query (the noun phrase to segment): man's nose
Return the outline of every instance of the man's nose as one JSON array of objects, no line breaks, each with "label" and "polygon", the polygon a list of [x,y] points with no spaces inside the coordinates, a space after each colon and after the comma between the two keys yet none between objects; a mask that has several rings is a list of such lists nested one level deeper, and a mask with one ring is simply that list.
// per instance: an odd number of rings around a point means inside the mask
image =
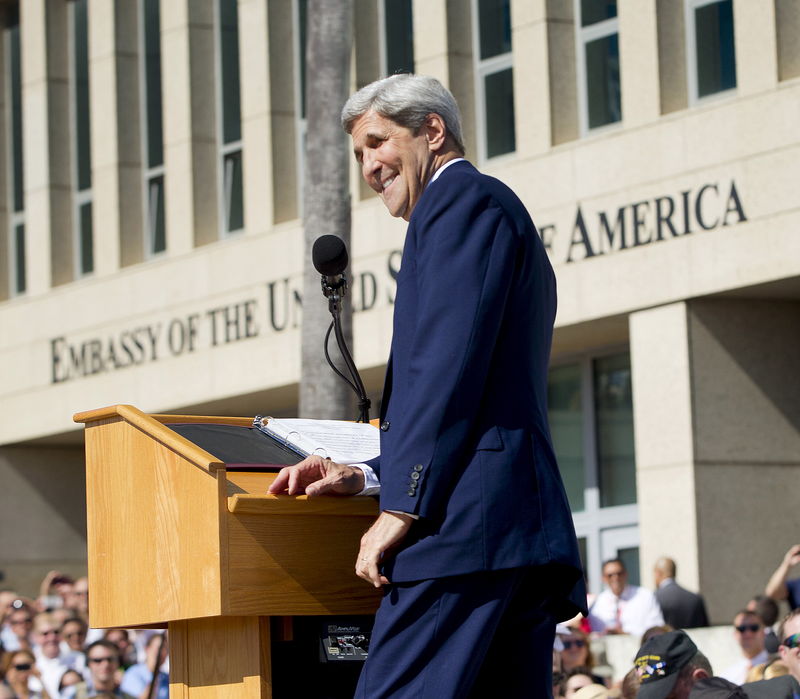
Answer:
[{"label": "man's nose", "polygon": [[366,152],[362,157],[362,161],[361,165],[362,171],[362,176],[367,183],[370,183],[374,178],[375,173],[380,170],[380,163],[373,156]]}]

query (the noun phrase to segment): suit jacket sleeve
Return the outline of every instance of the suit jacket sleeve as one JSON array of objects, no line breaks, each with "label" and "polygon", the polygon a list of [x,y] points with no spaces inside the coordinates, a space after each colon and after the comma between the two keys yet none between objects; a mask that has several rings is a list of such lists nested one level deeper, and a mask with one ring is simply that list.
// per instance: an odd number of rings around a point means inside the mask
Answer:
[{"label": "suit jacket sleeve", "polygon": [[[413,286],[408,292],[416,295],[412,337],[401,338],[405,351],[407,385],[402,387],[400,404],[390,403],[392,439],[386,440],[380,459],[382,509],[409,512],[429,519],[443,516],[454,481],[465,466],[465,451],[480,438],[476,421],[496,339],[505,318],[504,309],[514,278],[515,262],[520,246],[519,234],[507,212],[472,178],[459,176],[433,184],[411,218],[406,245],[413,245],[412,254],[402,262],[414,268],[400,271],[396,314],[400,312],[401,281]],[[410,488],[411,479],[416,480],[416,488]]]}]

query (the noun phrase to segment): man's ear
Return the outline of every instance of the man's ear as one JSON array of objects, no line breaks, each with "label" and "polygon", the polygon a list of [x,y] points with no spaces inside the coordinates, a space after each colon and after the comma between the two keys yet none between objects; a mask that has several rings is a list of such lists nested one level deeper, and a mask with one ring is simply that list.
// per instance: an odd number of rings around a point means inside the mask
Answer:
[{"label": "man's ear", "polygon": [[436,152],[443,147],[447,138],[447,129],[442,117],[435,113],[427,114],[423,127],[428,145],[429,151]]},{"label": "man's ear", "polygon": [[700,668],[695,668],[692,673],[693,682],[703,679],[709,678],[710,676],[708,672],[704,669]]}]

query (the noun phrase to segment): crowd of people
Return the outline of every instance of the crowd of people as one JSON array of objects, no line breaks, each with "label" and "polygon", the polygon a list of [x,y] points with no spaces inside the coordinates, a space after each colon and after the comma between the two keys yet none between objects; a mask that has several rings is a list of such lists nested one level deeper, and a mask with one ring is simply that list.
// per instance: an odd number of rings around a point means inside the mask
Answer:
[{"label": "crowd of people", "polygon": [[90,697],[120,697],[124,699],[167,699],[169,694],[167,634],[156,630],[90,629],[88,614],[88,581],[86,577],[75,579],[52,570],[42,582],[39,596],[35,599],[23,596],[12,590],[0,590],[0,652],[0,699],[86,699]]},{"label": "crowd of people", "polygon": [[[553,694],[558,699],[605,699],[611,697],[650,699],[700,699],[705,698],[800,699],[800,578],[790,579],[792,569],[800,563],[800,544],[789,549],[763,592],[753,596],[732,618],[732,631],[738,650],[727,666],[719,668],[717,674],[707,658],[684,630],[709,625],[703,597],[682,588],[676,581],[676,565],[670,558],[660,558],[654,567],[655,592],[628,583],[628,572],[620,559],[605,561],[602,571],[605,589],[590,601],[588,615],[558,626],[554,648],[554,671]],[[640,647],[627,674],[621,680],[613,681],[593,656],[592,644],[608,634],[629,634],[641,638]],[[788,601],[789,613],[780,618],[779,602]]]},{"label": "crowd of people", "polygon": [[[789,549],[762,594],[754,595],[732,619],[732,631],[740,653],[716,674],[705,655],[682,629],[707,626],[708,618],[702,596],[684,589],[676,581],[676,564],[669,558],[658,559],[654,573],[656,592],[630,584],[624,563],[619,558],[603,563],[604,591],[589,600],[589,614],[558,626],[553,656],[553,692],[555,699],[604,699],[611,697],[654,699],[751,698],[800,699],[800,578],[791,579],[792,569],[800,564],[800,544]],[[43,579],[38,599],[27,598],[9,590],[0,590],[0,699],[85,699],[91,697],[121,697],[125,699],[168,699],[169,689],[166,633],[153,630],[91,629],[88,617],[88,579],[72,579],[53,570]],[[614,682],[591,649],[603,636],[626,633],[641,638],[641,647],[623,680]],[[779,603],[786,601],[791,611],[780,620]]]}]

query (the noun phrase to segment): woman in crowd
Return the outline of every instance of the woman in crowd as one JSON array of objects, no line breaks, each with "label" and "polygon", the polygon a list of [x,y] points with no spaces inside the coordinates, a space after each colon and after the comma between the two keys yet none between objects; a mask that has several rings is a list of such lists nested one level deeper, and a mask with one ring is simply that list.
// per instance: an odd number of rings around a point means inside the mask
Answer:
[{"label": "woman in crowd", "polygon": [[15,699],[49,699],[49,695],[43,690],[30,690],[29,680],[38,677],[33,654],[27,650],[17,650],[7,654],[4,664],[5,678],[5,683],[11,690]]},{"label": "woman in crowd", "polygon": [[559,626],[559,638],[564,646],[561,654],[562,670],[566,673],[577,667],[584,667],[589,669],[593,669],[595,665],[595,660],[591,652],[587,634],[576,628]]}]

